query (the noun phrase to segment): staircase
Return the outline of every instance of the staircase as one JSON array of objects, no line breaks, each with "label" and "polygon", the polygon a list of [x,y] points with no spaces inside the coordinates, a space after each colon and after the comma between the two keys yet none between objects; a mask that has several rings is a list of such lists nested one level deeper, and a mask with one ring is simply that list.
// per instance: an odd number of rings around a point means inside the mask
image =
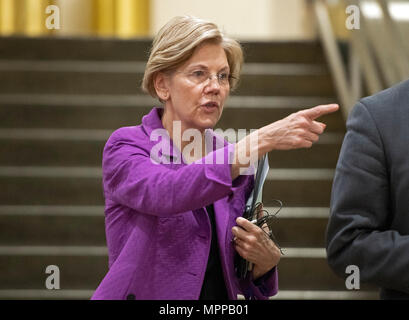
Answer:
[{"label": "staircase", "polygon": [[[0,299],[89,299],[107,271],[108,263],[106,246],[101,171],[101,159],[103,147],[111,132],[119,127],[139,124],[142,118],[157,102],[142,93],[139,86],[150,46],[150,40],[135,41],[86,39],[0,38],[0,271]],[[285,204],[279,214],[274,232],[285,252],[279,265],[279,294],[272,299],[368,299],[377,298],[376,288],[362,284],[359,291],[346,291],[344,281],[333,274],[326,262],[324,244],[333,174],[345,130],[341,111],[321,118],[327,125],[327,131],[310,150],[276,151],[269,154],[271,168],[263,192],[264,200],[279,199]],[[279,42],[273,43],[245,42],[246,64],[244,68],[240,86],[228,101],[218,127],[223,128],[258,128],[303,108],[336,101],[333,85],[319,44],[314,42]],[[60,268],[60,290],[47,290],[44,284],[48,275],[44,272],[49,264]]]}]

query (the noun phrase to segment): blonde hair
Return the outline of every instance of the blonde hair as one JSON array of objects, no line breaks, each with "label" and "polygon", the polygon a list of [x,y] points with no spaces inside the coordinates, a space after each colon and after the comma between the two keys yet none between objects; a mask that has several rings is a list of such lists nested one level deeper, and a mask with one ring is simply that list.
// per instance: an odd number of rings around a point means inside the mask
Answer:
[{"label": "blonde hair", "polygon": [[179,16],[172,19],[160,29],[153,41],[148,61],[146,66],[142,84],[142,88],[144,92],[148,93],[155,98],[158,98],[154,85],[154,81],[155,77],[158,72],[167,72],[176,68],[190,58],[197,47],[206,42],[212,42],[220,44],[224,49],[230,69],[230,74],[232,77],[230,81],[230,90],[234,90],[237,86],[243,62],[243,52],[240,44],[236,41],[223,35],[216,24],[191,16]]}]

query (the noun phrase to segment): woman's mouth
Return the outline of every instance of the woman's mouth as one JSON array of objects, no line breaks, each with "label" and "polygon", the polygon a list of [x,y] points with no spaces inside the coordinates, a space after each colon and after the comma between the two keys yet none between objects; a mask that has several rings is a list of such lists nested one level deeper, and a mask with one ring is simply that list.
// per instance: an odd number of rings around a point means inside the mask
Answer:
[{"label": "woman's mouth", "polygon": [[200,106],[204,108],[204,110],[211,112],[212,112],[218,109],[219,108],[219,104],[216,102],[208,102]]}]

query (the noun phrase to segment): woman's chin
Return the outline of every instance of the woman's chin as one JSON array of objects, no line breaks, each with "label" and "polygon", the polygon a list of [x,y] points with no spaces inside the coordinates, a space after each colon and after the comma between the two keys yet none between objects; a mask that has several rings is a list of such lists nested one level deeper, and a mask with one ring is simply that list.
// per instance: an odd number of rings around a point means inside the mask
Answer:
[{"label": "woman's chin", "polygon": [[208,120],[204,120],[197,124],[197,128],[200,130],[211,129],[213,129],[217,123],[218,122],[213,119],[206,119]]},{"label": "woman's chin", "polygon": [[215,113],[210,115],[209,115],[202,117],[201,117],[200,121],[208,127],[214,127],[216,125],[220,118],[220,114],[219,113]]}]

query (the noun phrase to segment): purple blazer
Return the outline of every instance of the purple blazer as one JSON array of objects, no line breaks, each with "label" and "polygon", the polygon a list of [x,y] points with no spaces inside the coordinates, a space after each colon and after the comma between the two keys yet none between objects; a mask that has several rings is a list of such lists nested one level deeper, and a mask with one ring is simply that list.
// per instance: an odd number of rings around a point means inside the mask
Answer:
[{"label": "purple blazer", "polygon": [[[165,159],[169,162],[159,164],[152,161],[150,157],[152,148],[159,143],[150,139],[153,129],[163,129],[161,118],[163,108],[154,108],[143,117],[141,125],[121,128],[115,131],[108,140],[103,151],[103,185],[105,200],[105,214],[106,236],[109,255],[109,270],[93,295],[91,299],[180,299],[193,300],[199,298],[210,248],[211,234],[211,225],[205,206],[213,203],[214,207],[218,241],[225,284],[230,299],[235,299],[252,291],[254,299],[265,299],[276,294],[278,289],[277,271],[275,267],[255,283],[251,280],[239,281],[234,272],[234,261],[235,250],[231,241],[232,237],[231,229],[235,224],[235,219],[243,213],[246,198],[251,191],[254,181],[253,175],[241,175],[232,182],[228,158],[234,155],[234,145],[223,140],[223,147],[209,153],[206,157],[222,156],[225,160],[223,164],[211,163],[199,160],[189,165],[184,162],[179,151],[172,147],[172,141],[168,136],[160,141],[163,147],[158,152],[159,161]],[[216,139],[223,139],[210,130],[206,131]],[[181,159],[180,164],[174,159]]]}]

